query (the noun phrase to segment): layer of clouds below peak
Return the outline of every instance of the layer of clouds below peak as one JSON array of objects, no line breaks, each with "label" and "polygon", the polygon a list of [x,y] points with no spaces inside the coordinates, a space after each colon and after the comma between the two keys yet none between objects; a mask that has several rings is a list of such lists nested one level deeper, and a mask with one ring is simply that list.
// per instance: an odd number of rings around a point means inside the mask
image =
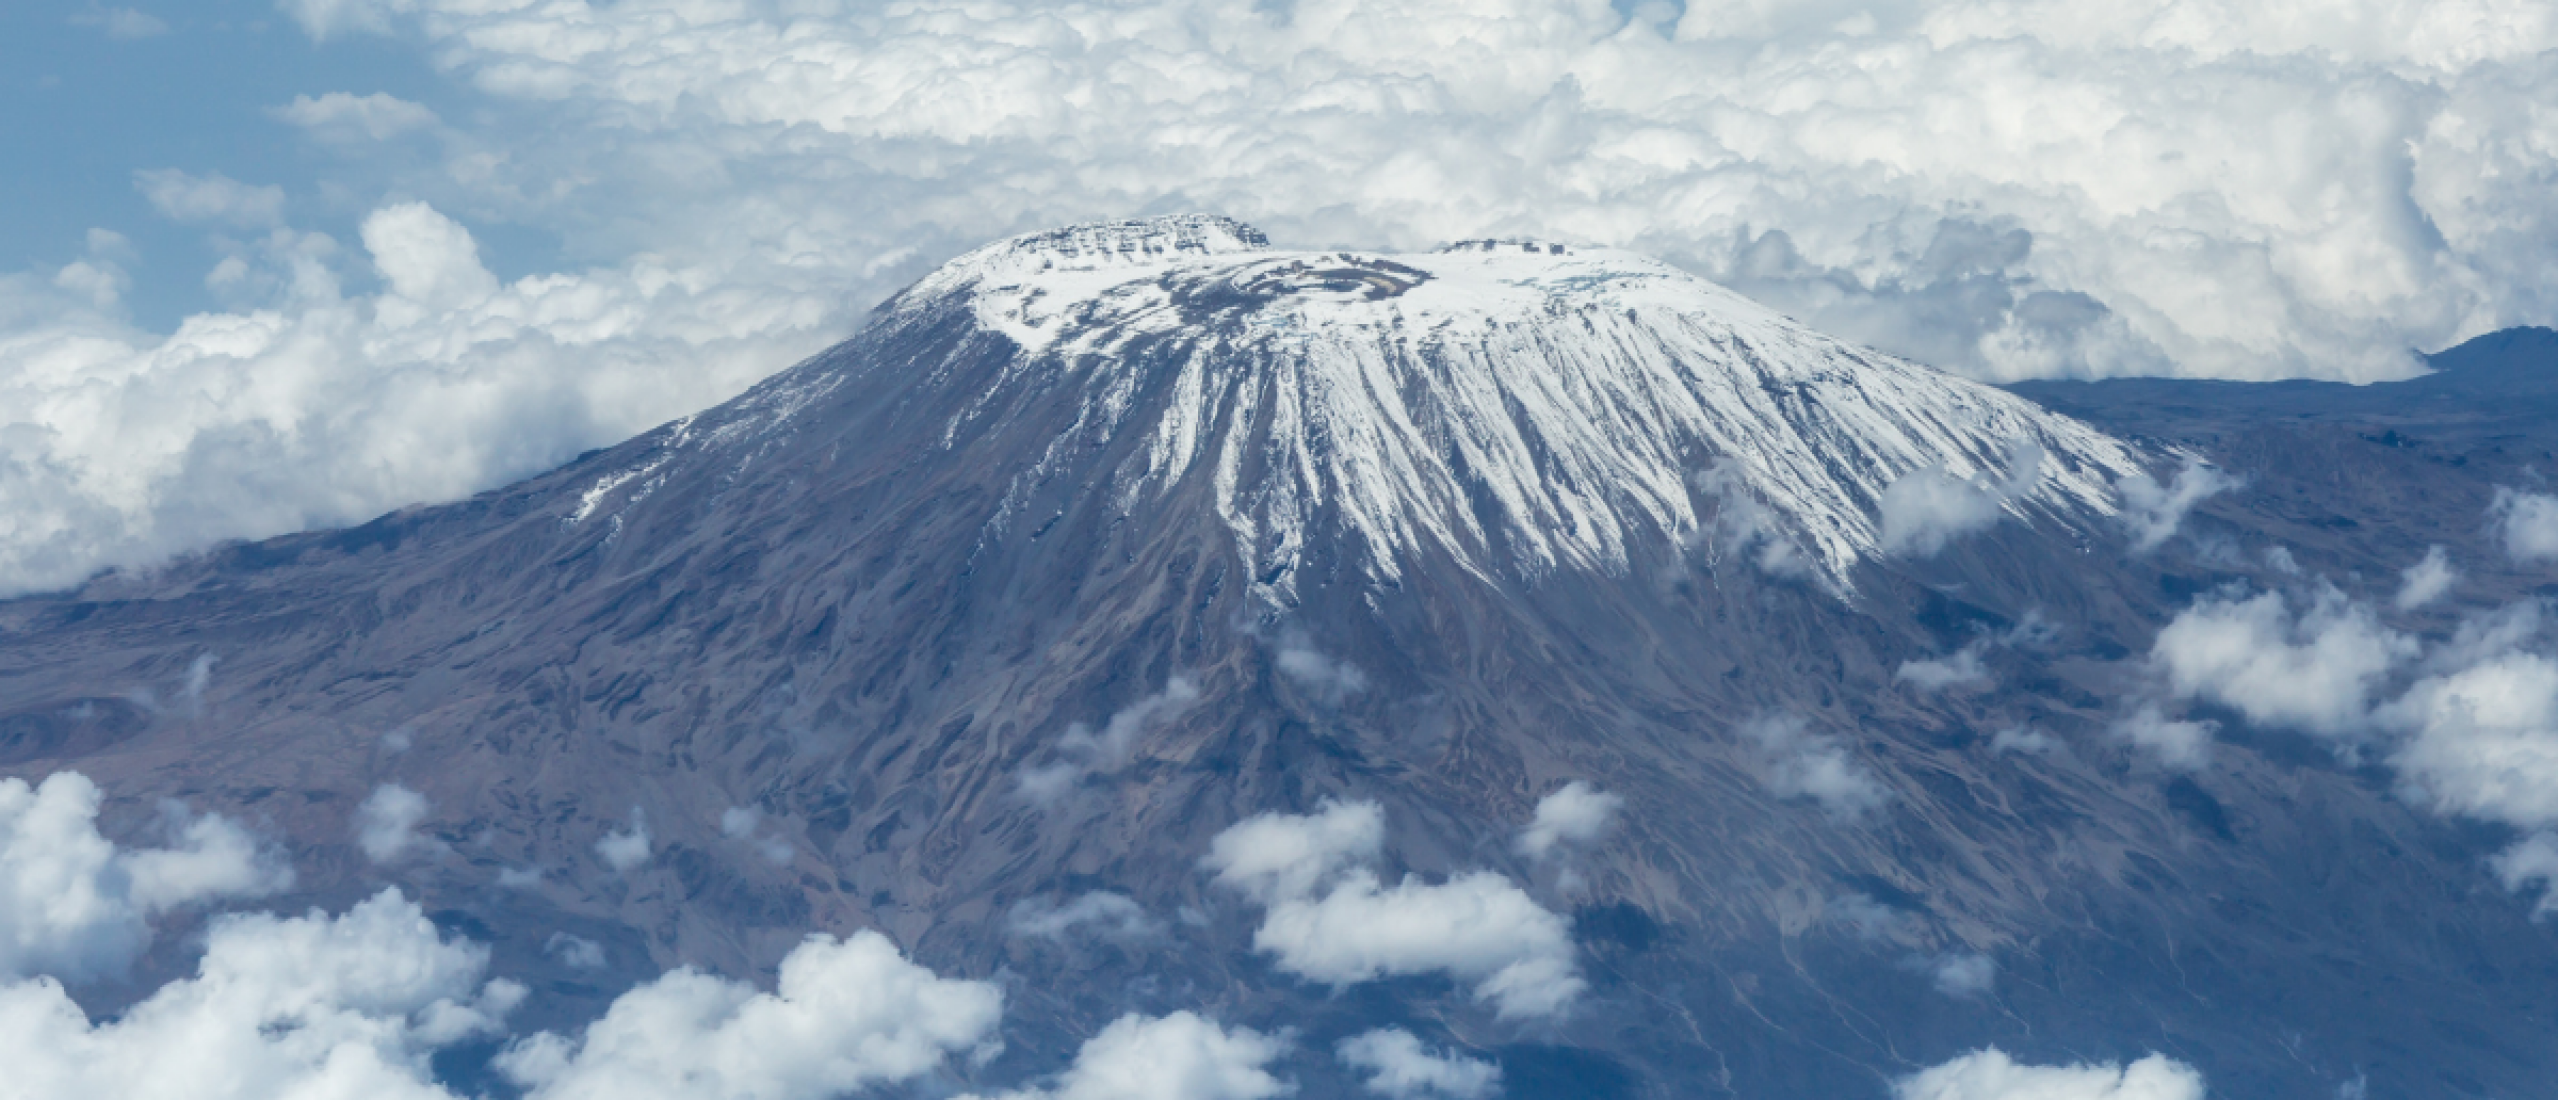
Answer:
[{"label": "layer of clouds below peak", "polygon": [[[270,109],[337,161],[317,178],[229,179],[202,165],[133,164],[160,210],[215,237],[225,257],[206,279],[214,307],[167,333],[135,330],[118,305],[138,258],[105,243],[0,281],[0,588],[47,588],[231,538],[269,535],[488,488],[718,400],[855,328],[864,309],[938,259],[998,234],[1057,223],[1191,208],[1233,213],[1294,244],[1411,248],[1484,235],[1531,234],[1659,253],[1837,333],[1985,378],[2136,372],[2377,378],[2413,371],[2407,352],[2510,324],[2549,321],[2558,305],[2540,268],[2558,226],[2557,21],[2541,3],[2332,0],[2279,14],[2236,0],[2140,0],[2092,14],[2054,1],[1910,0],[1857,14],[1729,0],[1643,6],[1631,20],[1603,0],[1010,3],[638,5],[487,4],[474,0],[285,0],[278,6],[320,41],[373,33],[434,59],[472,108],[440,111],[365,87],[310,87]],[[560,240],[565,270],[502,281],[475,259],[464,224]],[[312,233],[308,219],[363,219],[361,232]]]}]

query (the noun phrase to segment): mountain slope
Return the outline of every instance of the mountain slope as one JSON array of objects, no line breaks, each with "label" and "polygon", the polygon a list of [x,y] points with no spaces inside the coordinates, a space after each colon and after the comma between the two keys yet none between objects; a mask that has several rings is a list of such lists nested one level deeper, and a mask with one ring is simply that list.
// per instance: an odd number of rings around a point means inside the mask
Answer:
[{"label": "mountain slope", "polygon": [[[2292,545],[2294,568],[2377,586],[2455,510],[2476,516],[2521,452],[2458,468],[2340,431],[2253,439],[2164,433],[2148,452],[2019,398],[1835,343],[1649,260],[1514,242],[1415,256],[1277,253],[1234,222],[1183,217],[1023,237],[962,258],[887,305],[865,333],[726,405],[478,499],[249,546],[0,608],[0,768],[90,773],[134,823],[163,795],[244,816],[292,843],[306,901],[339,904],[392,880],[498,951],[498,972],[536,978],[528,1025],[591,1014],[616,987],[684,961],[740,973],[770,966],[808,931],[880,927],[941,973],[1011,980],[1007,1053],[974,1075],[999,1085],[1047,1069],[1119,1012],[1192,1010],[1305,1037],[1288,1071],[1314,1096],[1358,1087],[1320,1052],[1368,1026],[1414,1026],[1499,1059],[1512,1096],[1883,1095],[1891,1078],[1990,1042],[2041,1062],[2172,1052],[2231,1095],[2329,1097],[2346,1081],[2513,1096],[2546,1079],[2558,952],[2480,868],[2486,842],[2287,736],[2233,724],[2210,771],[2161,771],[2111,733],[2153,635],[2199,591],[2284,575],[2212,546]],[[1328,986],[1255,951],[1262,911],[1201,869],[1214,835],[1257,811],[1313,812],[1328,799],[1375,800],[1384,816],[1380,882],[1492,871],[1568,917],[1588,995],[1568,1018],[1520,1023],[1442,974]],[[2255,480],[2197,512],[2194,541],[2133,555],[2108,486],[2170,447],[2206,450]],[[1925,558],[1880,553],[1886,492],[1928,468],[1995,481],[2007,519]],[[1513,844],[1543,795],[1578,779],[1625,799],[1616,832],[1564,865]],[[354,807],[386,781],[426,794],[434,854],[383,867],[355,846]],[[1149,934],[1061,940],[1019,933],[1011,916],[1101,889],[1142,906]],[[1814,563],[1810,580],[1716,551],[1735,516]],[[1928,692],[1900,672],[1976,647],[1985,683]],[[543,949],[561,931],[602,944],[609,965],[581,971]],[[645,826],[652,858],[616,870],[595,842]],[[1943,967],[1992,959],[1992,986],[1944,992]],[[2351,468],[2359,536],[2325,522]],[[2537,578],[2479,568],[2481,596],[2525,592]],[[2055,752],[2002,752],[2000,732],[2044,730]],[[762,813],[748,837],[722,827],[732,807]]]}]

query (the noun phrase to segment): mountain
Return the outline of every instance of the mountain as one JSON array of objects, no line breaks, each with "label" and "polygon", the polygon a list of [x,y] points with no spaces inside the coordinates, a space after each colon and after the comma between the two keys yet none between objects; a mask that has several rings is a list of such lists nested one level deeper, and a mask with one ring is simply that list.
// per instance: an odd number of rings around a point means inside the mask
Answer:
[{"label": "mountain", "polygon": [[[114,795],[109,817],[133,824],[165,797],[246,820],[291,850],[301,902],[340,908],[392,881],[530,985],[524,1027],[582,1022],[620,990],[678,964],[763,975],[810,930],[880,929],[936,972],[1006,983],[1006,1051],[951,1083],[998,1086],[1053,1069],[1119,1013],[1190,1011],[1299,1038],[1287,1071],[1306,1095],[1353,1095],[1357,1079],[1321,1052],[1368,1027],[1401,1025],[1500,1063],[1508,1096],[1884,1096],[1893,1080],[1986,1044],[2036,1063],[2171,1054],[2230,1096],[2535,1095],[2551,1078],[2558,950],[2482,865],[2505,838],[2404,798],[2384,768],[2226,711],[2210,768],[2172,769],[2126,747],[2118,730],[2160,629],[2209,592],[2317,578],[2370,595],[2437,542],[2472,564],[2463,600],[2522,600],[2547,578],[2497,562],[2482,516],[2558,435],[2511,395],[2528,371],[2445,369],[2381,411],[2350,390],[2225,403],[2195,383],[1988,388],[1830,339],[1669,266],[1624,253],[1524,241],[1471,241],[1423,255],[1283,251],[1232,220],[1179,217],[1035,233],[964,255],[884,305],[860,335],[727,403],[506,489],[0,603],[0,770],[30,777],[76,767]],[[1328,804],[1377,804],[1376,883],[1470,885],[1563,917],[1582,992],[1564,1013],[1458,965],[1327,970],[1272,947],[1282,891],[1220,881],[1216,839],[1255,813],[1318,814]],[[2196,455],[2243,479],[2154,548],[2125,486],[2166,480]],[[356,840],[357,806],[386,782],[424,794],[430,855],[377,865]],[[1545,798],[1574,781],[1620,799],[1612,831],[1552,847],[1518,842]],[[1120,935],[1041,935],[1023,929],[1101,891],[1135,903]],[[167,936],[138,976],[82,993],[99,1009],[187,965],[185,936]],[[646,861],[616,867],[597,840],[646,831]],[[504,1091],[477,1049],[446,1066],[455,1080]],[[563,933],[600,946],[601,968],[548,950]]]}]

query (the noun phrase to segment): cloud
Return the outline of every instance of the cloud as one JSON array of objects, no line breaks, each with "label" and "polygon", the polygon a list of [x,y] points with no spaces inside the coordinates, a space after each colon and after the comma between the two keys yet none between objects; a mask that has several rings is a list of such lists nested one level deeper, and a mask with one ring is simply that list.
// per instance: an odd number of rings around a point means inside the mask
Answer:
[{"label": "cloud", "polygon": [[217,172],[199,176],[175,169],[137,171],[134,177],[136,187],[160,215],[181,223],[212,223],[247,229],[271,228],[283,224],[285,197],[283,188],[272,185],[256,186],[244,184]]},{"label": "cloud", "polygon": [[2411,611],[2430,604],[2448,592],[2459,581],[2459,572],[2450,562],[2443,546],[2433,544],[2419,561],[2402,572],[2402,585],[2394,599],[2394,606],[2401,612]]},{"label": "cloud", "polygon": [[2165,767],[2177,770],[2196,770],[2209,763],[2216,725],[2208,721],[2170,720],[2155,703],[2144,703],[2111,725],[2112,734]]},{"label": "cloud", "polygon": [[71,16],[70,21],[76,25],[97,27],[114,40],[131,41],[165,34],[171,29],[163,19],[135,9],[123,7],[93,7]]},{"label": "cloud", "polygon": [[416,904],[387,889],[334,918],[315,910],[300,918],[234,914],[214,920],[195,977],[171,982],[112,1020],[93,1024],[51,979],[0,984],[0,1064],[9,1065],[12,1094],[32,1100],[73,1100],[99,1096],[250,1100],[288,1096],[361,1096],[391,1100],[455,1100],[431,1077],[428,1055],[462,1039],[495,1033],[525,990],[511,981],[481,982],[487,952],[466,942],[444,940]]},{"label": "cloud", "polygon": [[594,849],[607,866],[617,874],[625,873],[648,861],[652,852],[651,837],[641,810],[634,806],[627,827],[609,832],[595,842]]},{"label": "cloud", "polygon": [[596,969],[602,967],[608,959],[601,943],[571,933],[556,932],[544,942],[543,953],[558,959],[565,965],[578,969]]},{"label": "cloud", "polygon": [[2411,797],[2438,810],[2531,828],[2558,825],[2558,662],[2539,654],[2515,651],[2486,656],[2457,670],[2423,678],[2381,712],[2382,720],[2409,734],[2389,758]]},{"label": "cloud", "polygon": [[416,828],[427,816],[431,805],[423,795],[398,783],[380,784],[359,806],[354,817],[354,829],[359,848],[372,863],[380,864],[391,863],[422,847],[431,846],[433,842],[419,835]]},{"label": "cloud", "polygon": [[1802,718],[1785,714],[1767,714],[1744,723],[1738,731],[1755,751],[1762,781],[1781,798],[1810,798],[1833,816],[1850,820],[1880,809],[1891,800],[1890,790],[1838,740],[1812,732]]},{"label": "cloud", "polygon": [[1179,715],[1202,697],[1195,682],[1183,675],[1173,674],[1162,691],[1144,697],[1113,713],[1098,732],[1083,722],[1072,723],[1058,741],[1057,752],[1068,759],[1027,770],[1018,781],[1020,791],[1036,803],[1051,803],[1087,776],[1118,771],[1130,762],[1139,736]]},{"label": "cloud", "polygon": [[1701,551],[1709,567],[1727,560],[1744,560],[1770,576],[1794,578],[1809,574],[1809,561],[1785,532],[1775,510],[1749,492],[1747,479],[1728,458],[1718,458],[1712,465],[1691,475],[1690,483],[1716,506],[1699,512],[1705,517],[1691,537],[1691,549]]},{"label": "cloud", "polygon": [[343,92],[330,92],[317,97],[297,95],[290,103],[271,109],[273,116],[331,141],[348,141],[360,138],[381,141],[413,131],[436,128],[442,120],[428,107],[379,92],[361,96]]},{"label": "cloud", "polygon": [[547,1031],[512,1044],[494,1063],[533,1100],[671,1100],[699,1096],[757,1097],[761,1100],[822,1100],[882,1084],[910,1081],[938,1069],[954,1053],[991,1050],[1001,1013],[1001,994],[989,983],[944,979],[909,961],[879,933],[864,931],[844,940],[812,935],[782,961],[777,989],[771,992],[683,967],[624,993],[575,1040]]},{"label": "cloud", "polygon": [[1942,468],[1932,466],[1909,472],[1885,488],[1879,500],[1881,550],[1888,555],[1932,558],[1953,541],[1994,525],[2011,501],[2028,493],[2040,481],[2045,452],[2037,446],[2020,446],[2011,457],[2011,471],[2002,478],[1962,479]]},{"label": "cloud", "polygon": [[217,815],[194,815],[175,803],[164,807],[160,824],[172,847],[123,850],[96,831],[96,819],[103,795],[93,783],[77,772],[58,772],[34,786],[18,778],[0,779],[0,980],[41,973],[75,981],[119,973],[151,942],[150,918],[167,911],[215,899],[266,896],[290,887],[295,877],[276,855],[262,850],[243,828]]},{"label": "cloud", "polygon": [[2197,601],[2160,632],[2151,649],[2150,662],[2178,697],[2207,699],[2240,711],[2252,722],[2300,729],[2332,738],[2352,738],[2366,725],[2370,699],[2392,669],[2417,653],[2417,641],[2383,627],[2369,608],[2327,587],[2295,618],[2285,597],[2271,592],[2247,599],[2209,598]]},{"label": "cloud", "polygon": [[1215,837],[1202,866],[1215,872],[1215,881],[1265,906],[1264,919],[1255,936],[1255,948],[1290,973],[1338,987],[1395,976],[1440,973],[1474,984],[1475,998],[1493,1003],[1500,1018],[1552,1016],[1566,1012],[1587,984],[1579,977],[1568,924],[1497,872],[1463,873],[1433,885],[1411,876],[1389,887],[1366,864],[1381,854],[1383,811],[1374,803],[1327,803],[1314,815],[1261,814],[1238,823]]},{"label": "cloud", "polygon": [[1012,936],[1064,941],[1077,930],[1089,928],[1092,935],[1111,940],[1129,940],[1146,938],[1161,932],[1161,924],[1149,916],[1143,906],[1125,895],[1106,891],[1090,891],[1062,904],[1048,897],[1028,898],[1016,903],[1007,914],[1006,929]]},{"label": "cloud", "polygon": [[1370,1093],[1398,1100],[1441,1098],[1448,1100],[1484,1100],[1499,1093],[1501,1070],[1492,1063],[1428,1049],[1418,1038],[1400,1028],[1381,1028],[1344,1039],[1335,1046],[1336,1056],[1346,1065],[1365,1074],[1364,1088]]},{"label": "cloud", "polygon": [[2558,836],[2547,832],[2535,832],[2505,849],[2490,860],[2490,866],[2508,891],[2518,893],[2537,888],[2540,894],[2532,915],[2537,921],[2558,909],[2558,862]]},{"label": "cloud", "polygon": [[1363,671],[1348,662],[1331,658],[1316,650],[1302,633],[1293,631],[1283,635],[1274,662],[1278,670],[1307,689],[1328,705],[1338,705],[1347,697],[1365,690],[1368,681]]},{"label": "cloud", "polygon": [[2189,457],[2170,484],[2163,487],[2147,476],[2126,477],[2117,487],[2125,506],[2121,518],[2132,535],[2132,552],[2138,555],[2155,549],[2174,536],[2187,513],[2205,498],[2240,487],[2242,480]]},{"label": "cloud", "polygon": [[1530,825],[1517,836],[1514,847],[1528,859],[1541,861],[1567,850],[1593,844],[1608,832],[1625,802],[1620,796],[1601,791],[1584,781],[1574,780],[1539,800]]},{"label": "cloud", "polygon": [[1995,1048],[1972,1052],[1894,1083],[1895,1100],[2203,1100],[2206,1094],[2203,1076],[2191,1066],[2154,1053],[2125,1066],[2114,1064],[2078,1064],[2066,1066],[2036,1066],[2017,1063]]},{"label": "cloud", "polygon": [[1081,1047],[1072,1065],[1049,1086],[1002,1093],[996,1100],[1266,1100],[1293,1091],[1292,1086],[1268,1073],[1266,1066],[1289,1049],[1286,1039],[1241,1028],[1229,1029],[1184,1010],[1157,1019],[1130,1014],[1118,1019]]},{"label": "cloud", "polygon": [[1987,643],[1977,641],[1964,647],[1949,658],[1905,661],[1895,672],[1895,682],[1908,682],[1922,692],[1933,693],[1951,688],[1985,684],[1991,677],[1981,658]]},{"label": "cloud", "polygon": [[1929,969],[1933,985],[1940,994],[1959,999],[1977,998],[1989,994],[1995,985],[1996,962],[1987,955],[1970,952],[1958,952],[1940,956],[1930,964]]},{"label": "cloud", "polygon": [[763,817],[761,811],[748,807],[731,807],[723,811],[720,823],[723,836],[749,844],[764,860],[777,866],[786,865],[794,859],[795,853],[791,845],[783,838],[776,836],[758,836]]},{"label": "cloud", "polygon": [[2062,743],[2047,733],[2029,726],[2019,725],[2001,729],[1995,732],[1990,743],[1993,753],[2020,753],[2028,755],[2044,755],[2062,748]]},{"label": "cloud", "polygon": [[2533,564],[2558,559],[2558,497],[2498,488],[2491,506],[2490,517],[2503,542],[2508,556],[2518,564]]}]

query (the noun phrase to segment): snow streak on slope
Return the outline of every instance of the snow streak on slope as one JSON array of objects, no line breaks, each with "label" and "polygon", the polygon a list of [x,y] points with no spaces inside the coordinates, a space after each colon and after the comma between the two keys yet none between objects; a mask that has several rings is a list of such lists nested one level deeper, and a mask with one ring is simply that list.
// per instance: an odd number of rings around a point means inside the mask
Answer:
[{"label": "snow streak on slope", "polygon": [[2012,455],[2044,454],[2040,474],[2009,510],[2112,512],[2109,481],[2138,469],[2132,450],[2108,436],[2000,391],[1838,342],[1671,266],[1628,253],[1518,241],[1461,243],[1424,255],[1275,252],[1256,230],[1221,218],[1187,216],[1056,231],[997,243],[952,262],[888,306],[881,330],[929,324],[960,308],[1019,348],[976,406],[948,426],[947,439],[1025,384],[1079,395],[1078,420],[1049,443],[1039,468],[1019,472],[1008,508],[1113,442],[1143,437],[1136,456],[1101,476],[1125,510],[1201,472],[1214,477],[1215,501],[1256,575],[1288,576],[1302,561],[1320,517],[1366,541],[1377,578],[1399,580],[1404,555],[1431,544],[1478,573],[1628,568],[1630,546],[1647,531],[1675,540],[1694,536],[1717,504],[1692,488],[1692,475],[1715,463],[1766,507],[1834,584],[1878,547],[1877,498],[1899,476],[1934,465],[1960,477],[2005,476]]}]

